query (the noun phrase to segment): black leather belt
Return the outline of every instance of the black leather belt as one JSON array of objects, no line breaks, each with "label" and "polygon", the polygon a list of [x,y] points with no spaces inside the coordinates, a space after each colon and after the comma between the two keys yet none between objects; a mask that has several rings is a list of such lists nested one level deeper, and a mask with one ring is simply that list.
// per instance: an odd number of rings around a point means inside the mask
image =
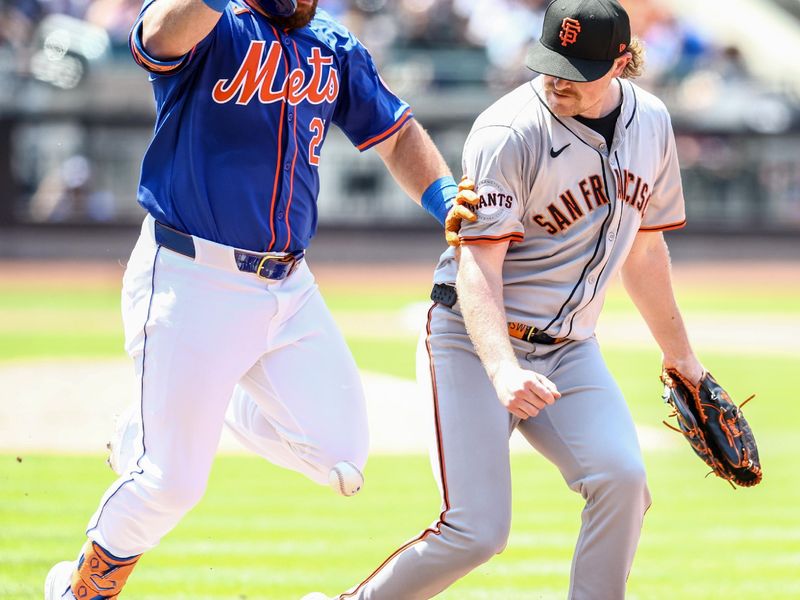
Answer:
[{"label": "black leather belt", "polygon": [[[551,345],[561,343],[569,338],[556,338],[547,334],[533,326],[515,322],[509,322],[508,326],[509,336],[532,343]],[[456,289],[453,285],[443,284],[434,284],[430,297],[432,301],[450,308],[454,306],[457,301],[457,293]]]},{"label": "black leather belt", "polygon": [[[275,281],[284,279],[290,275],[303,257],[305,253],[289,254],[253,253],[234,249],[234,256],[237,267],[242,272],[255,274],[262,278]],[[156,220],[154,229],[156,243],[161,246],[190,258],[194,259],[196,255],[194,240],[190,235],[178,231]]]}]

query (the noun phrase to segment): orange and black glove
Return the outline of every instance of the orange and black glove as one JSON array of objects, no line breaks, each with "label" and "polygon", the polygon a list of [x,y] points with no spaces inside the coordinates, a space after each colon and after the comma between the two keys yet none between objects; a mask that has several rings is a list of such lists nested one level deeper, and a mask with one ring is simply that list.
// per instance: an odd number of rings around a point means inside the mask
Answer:
[{"label": "orange and black glove", "polygon": [[712,470],[718,476],[734,484],[745,487],[756,486],[762,480],[762,471],[755,439],[751,429],[740,408],[753,396],[738,406],[733,403],[729,395],[709,373],[705,373],[697,386],[675,369],[665,369],[661,377],[665,386],[663,399],[674,408],[671,416],[676,417],[678,428],[664,421],[666,425],[682,434],[690,444],[693,450]]},{"label": "orange and black glove", "polygon": [[472,180],[464,176],[458,186],[458,193],[454,199],[453,204],[447,214],[444,225],[445,231],[445,235],[448,245],[456,247],[460,246],[459,232],[463,221],[473,222],[477,220],[476,208],[481,198],[475,192],[475,185]]}]

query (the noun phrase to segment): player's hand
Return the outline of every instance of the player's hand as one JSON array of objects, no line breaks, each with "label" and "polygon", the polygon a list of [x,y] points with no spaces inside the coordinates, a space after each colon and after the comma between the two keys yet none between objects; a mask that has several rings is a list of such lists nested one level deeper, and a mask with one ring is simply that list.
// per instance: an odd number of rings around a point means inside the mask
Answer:
[{"label": "player's hand", "polygon": [[663,357],[663,365],[664,369],[674,369],[681,373],[689,382],[698,387],[706,372],[704,368],[697,358],[692,355],[682,359],[678,359]]},{"label": "player's hand", "polygon": [[554,383],[544,376],[536,372],[524,369],[516,365],[508,365],[498,369],[493,378],[493,382],[499,401],[509,412],[523,420],[536,416],[548,405],[552,405],[561,395]]},{"label": "player's hand", "polygon": [[481,198],[474,192],[475,186],[474,182],[464,175],[459,185],[459,191],[454,200],[454,202],[446,217],[445,224],[445,235],[448,245],[456,247],[460,246],[459,232],[463,221],[473,222],[477,220],[477,216],[475,213],[475,209]]}]

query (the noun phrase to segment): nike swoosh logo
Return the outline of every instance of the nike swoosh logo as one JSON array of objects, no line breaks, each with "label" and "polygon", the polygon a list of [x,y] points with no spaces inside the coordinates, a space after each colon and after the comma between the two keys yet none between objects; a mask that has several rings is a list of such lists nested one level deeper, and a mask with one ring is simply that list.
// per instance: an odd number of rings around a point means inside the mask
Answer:
[{"label": "nike swoosh logo", "polygon": [[553,158],[557,158],[565,149],[571,145],[571,143],[568,143],[560,149],[556,151],[555,149],[551,147],[550,152],[550,156]]}]

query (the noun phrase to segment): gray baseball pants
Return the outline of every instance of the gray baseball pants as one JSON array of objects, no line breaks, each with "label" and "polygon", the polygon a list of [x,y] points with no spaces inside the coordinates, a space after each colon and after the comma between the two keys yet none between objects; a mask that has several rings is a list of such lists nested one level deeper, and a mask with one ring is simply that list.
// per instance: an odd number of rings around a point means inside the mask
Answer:
[{"label": "gray baseball pants", "polygon": [[[436,441],[433,460],[443,499],[443,509],[439,521],[394,553],[362,583],[339,597],[366,600],[411,600],[431,598],[505,548],[509,534],[511,518],[511,488],[509,437],[516,427],[539,453],[556,465],[570,489],[582,495],[586,502],[572,564],[569,598],[573,600],[622,600],[646,510],[650,503],[643,462],[633,421],[621,392],[608,371],[595,338],[551,346],[512,340],[522,366],[545,375],[554,382],[563,396],[536,417],[521,422],[502,406],[472,346],[459,312],[437,304],[430,310],[427,328],[418,350],[418,378],[428,383],[435,414]],[[532,593],[537,588],[535,579],[529,582]]]}]

